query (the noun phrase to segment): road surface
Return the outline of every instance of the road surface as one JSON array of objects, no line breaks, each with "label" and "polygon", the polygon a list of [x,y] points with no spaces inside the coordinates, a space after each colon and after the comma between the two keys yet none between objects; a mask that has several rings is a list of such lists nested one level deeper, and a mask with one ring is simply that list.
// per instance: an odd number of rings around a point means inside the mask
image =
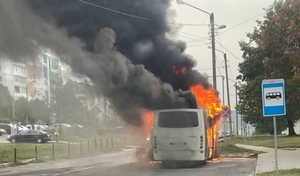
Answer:
[{"label": "road surface", "polygon": [[1,136],[0,137],[0,143],[6,143],[8,141],[6,139],[8,135],[4,134]]},{"label": "road surface", "polygon": [[4,168],[0,169],[0,175],[3,176],[201,176],[205,175],[214,176],[248,176],[253,173],[255,166],[255,159],[226,159],[207,163],[207,165],[194,168],[186,168],[168,169],[162,168],[160,163],[137,163],[134,157],[134,149],[127,149],[120,152],[102,154],[66,160],[62,160],[45,163],[39,163],[9,168]]}]

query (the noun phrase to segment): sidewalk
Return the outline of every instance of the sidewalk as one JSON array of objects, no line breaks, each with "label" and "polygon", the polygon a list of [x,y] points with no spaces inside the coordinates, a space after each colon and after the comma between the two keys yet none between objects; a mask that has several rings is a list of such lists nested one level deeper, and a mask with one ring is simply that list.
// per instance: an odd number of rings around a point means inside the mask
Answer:
[{"label": "sidewalk", "polygon": [[[275,150],[272,148],[253,146],[240,144],[236,144],[237,147],[249,149],[258,151],[267,152],[259,155],[258,156],[256,168],[256,174],[261,173],[267,172],[271,172],[276,170],[275,165]],[[300,164],[299,160],[300,156],[300,149],[288,150],[278,149],[278,169],[281,170],[289,169],[300,168]]]}]

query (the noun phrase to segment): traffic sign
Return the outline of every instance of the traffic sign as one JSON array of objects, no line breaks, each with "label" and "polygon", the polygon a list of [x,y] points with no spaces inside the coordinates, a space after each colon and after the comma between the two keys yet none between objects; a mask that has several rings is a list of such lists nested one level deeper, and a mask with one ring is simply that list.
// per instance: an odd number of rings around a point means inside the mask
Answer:
[{"label": "traffic sign", "polygon": [[267,117],[270,116],[281,116],[286,114],[285,92],[284,80],[285,79],[268,79],[262,81],[262,94],[263,112],[263,116]]},{"label": "traffic sign", "polygon": [[278,176],[279,175],[278,164],[278,158],[277,133],[276,116],[286,115],[286,111],[285,92],[284,79],[268,79],[262,81],[262,96],[263,112],[263,116],[267,117],[269,116],[273,116],[274,135],[275,161],[276,172]]},{"label": "traffic sign", "polygon": [[224,105],[222,108],[221,116],[224,118],[229,118],[231,115],[231,110],[229,106]]}]

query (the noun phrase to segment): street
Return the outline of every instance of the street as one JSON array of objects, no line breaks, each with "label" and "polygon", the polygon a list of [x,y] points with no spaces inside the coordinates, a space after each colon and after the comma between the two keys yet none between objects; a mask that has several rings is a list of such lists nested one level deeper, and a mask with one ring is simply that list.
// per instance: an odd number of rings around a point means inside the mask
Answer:
[{"label": "street", "polygon": [[162,168],[160,163],[137,163],[134,157],[134,149],[125,149],[120,152],[108,153],[64,160],[53,161],[46,163],[37,163],[11,168],[4,168],[0,169],[0,175],[5,176],[62,176],[60,175],[69,176],[97,176],[95,175],[104,176],[198,176],[202,175],[219,176],[248,176],[254,172],[256,159],[224,159],[207,163],[207,165],[194,168],[186,168],[168,169]]},{"label": "street", "polygon": [[8,135],[6,134],[2,134],[4,135],[0,136],[0,143],[8,143],[8,141],[6,139]]}]

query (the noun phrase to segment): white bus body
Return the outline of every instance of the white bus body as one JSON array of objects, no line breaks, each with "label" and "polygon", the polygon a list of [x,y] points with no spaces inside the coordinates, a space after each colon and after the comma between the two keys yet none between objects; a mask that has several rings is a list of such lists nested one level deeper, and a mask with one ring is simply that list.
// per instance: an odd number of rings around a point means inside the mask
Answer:
[{"label": "white bus body", "polygon": [[152,141],[153,153],[153,157],[155,161],[169,162],[170,161],[191,161],[196,162],[205,163],[208,158],[209,154],[209,148],[206,133],[207,135],[207,127],[205,111],[201,109],[170,109],[166,110],[159,110],[155,111],[155,117],[154,121]]}]

